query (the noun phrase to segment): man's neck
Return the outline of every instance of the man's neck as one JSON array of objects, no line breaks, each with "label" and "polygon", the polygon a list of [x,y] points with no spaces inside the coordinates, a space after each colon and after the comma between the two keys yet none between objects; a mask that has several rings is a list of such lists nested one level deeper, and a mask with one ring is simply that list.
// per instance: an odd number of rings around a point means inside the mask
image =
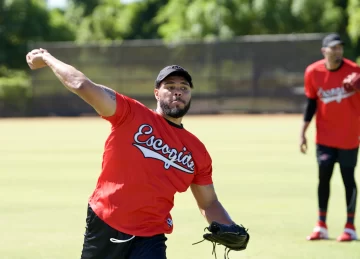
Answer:
[{"label": "man's neck", "polygon": [[331,70],[336,70],[341,66],[343,61],[342,60],[339,62],[331,62],[327,61],[326,60],[325,65],[327,69],[333,71]]},{"label": "man's neck", "polygon": [[168,116],[165,114],[163,112],[159,107],[158,109],[157,107],[156,112],[159,114],[169,121],[180,126],[181,126],[182,118],[183,117],[179,118],[175,118]]}]

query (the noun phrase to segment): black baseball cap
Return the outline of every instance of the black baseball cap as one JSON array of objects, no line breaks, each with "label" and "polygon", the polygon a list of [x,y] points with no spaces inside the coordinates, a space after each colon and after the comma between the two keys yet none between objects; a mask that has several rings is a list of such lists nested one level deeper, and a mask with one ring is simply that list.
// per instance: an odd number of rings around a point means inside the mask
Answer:
[{"label": "black baseball cap", "polygon": [[332,47],[338,44],[340,44],[344,45],[344,43],[339,34],[335,33],[330,33],[332,34],[329,34],[323,38],[322,45],[324,47]]},{"label": "black baseball cap", "polygon": [[160,83],[167,77],[171,75],[176,75],[184,77],[188,82],[189,83],[191,88],[193,88],[192,78],[190,74],[182,67],[178,65],[171,65],[167,66],[160,71],[156,79],[155,83],[155,87],[159,87]]}]

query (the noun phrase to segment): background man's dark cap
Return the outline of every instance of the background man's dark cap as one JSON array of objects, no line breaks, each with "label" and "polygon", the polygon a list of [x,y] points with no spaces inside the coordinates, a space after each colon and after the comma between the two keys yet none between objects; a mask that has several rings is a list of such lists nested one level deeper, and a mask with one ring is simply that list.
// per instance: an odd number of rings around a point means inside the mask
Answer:
[{"label": "background man's dark cap", "polygon": [[332,47],[338,44],[340,44],[344,45],[344,43],[339,34],[335,33],[330,33],[332,34],[329,34],[323,38],[322,45],[324,47]]},{"label": "background man's dark cap", "polygon": [[189,83],[191,88],[193,88],[192,78],[188,72],[182,67],[177,65],[169,65],[171,66],[167,66],[160,71],[156,79],[155,83],[155,87],[159,87],[160,83],[167,77],[171,75],[175,75],[184,77],[188,82]]}]

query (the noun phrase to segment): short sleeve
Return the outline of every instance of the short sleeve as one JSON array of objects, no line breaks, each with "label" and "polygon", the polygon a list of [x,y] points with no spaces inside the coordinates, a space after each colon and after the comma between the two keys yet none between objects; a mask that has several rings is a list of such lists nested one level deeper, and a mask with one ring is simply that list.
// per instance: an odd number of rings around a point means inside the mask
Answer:
[{"label": "short sleeve", "polygon": [[116,92],[116,110],[114,115],[110,116],[102,116],[100,117],[110,122],[114,128],[115,127],[121,125],[133,112],[134,108],[132,107],[138,103],[134,100],[124,95],[120,94]]},{"label": "short sleeve", "polygon": [[208,185],[213,183],[212,176],[212,160],[208,152],[206,150],[205,152],[205,157],[200,168],[195,174],[195,176],[193,180],[193,183],[199,185]]},{"label": "short sleeve", "polygon": [[304,80],[304,88],[305,94],[308,98],[313,99],[317,98],[317,92],[313,84],[313,72],[308,67],[305,71]]}]

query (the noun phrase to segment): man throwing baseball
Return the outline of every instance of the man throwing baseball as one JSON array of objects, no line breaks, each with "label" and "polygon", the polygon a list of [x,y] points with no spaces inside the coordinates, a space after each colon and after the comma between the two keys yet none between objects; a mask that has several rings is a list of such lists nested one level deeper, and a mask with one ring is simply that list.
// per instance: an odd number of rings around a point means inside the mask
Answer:
[{"label": "man throwing baseball", "polygon": [[56,58],[43,49],[34,49],[26,55],[27,62],[32,70],[48,66],[67,89],[77,95],[94,108],[99,116],[111,124],[111,132],[106,141],[103,155],[102,170],[94,190],[88,201],[85,236],[82,250],[81,259],[166,259],[166,234],[172,233],[174,224],[170,212],[174,204],[174,196],[176,192],[184,192],[190,187],[201,213],[210,225],[211,234],[204,234],[207,240],[217,242],[232,250],[244,250],[250,238],[247,232],[242,226],[235,224],[217,198],[212,179],[212,160],[204,144],[196,137],[185,129],[182,123],[182,118],[190,108],[193,85],[192,78],[186,70],[176,65],[168,66],[161,70],[155,82],[154,93],[157,104],[156,110],[151,110],[139,102],[102,85],[93,82],[80,71]]},{"label": "man throwing baseball", "polygon": [[349,82],[354,78],[354,73],[360,73],[360,68],[353,62],[343,57],[343,42],[338,34],[329,34],[324,38],[321,50],[324,58],[308,66],[305,71],[305,93],[308,101],[304,116],[304,122],[301,130],[300,143],[300,149],[302,153],[306,153],[307,147],[307,140],[305,134],[314,114],[316,113],[316,153],[318,165],[318,220],[312,234],[307,237],[308,240],[328,239],[328,228],[326,222],[328,207],[328,202],[330,195],[330,183],[335,163],[339,163],[341,175],[345,187],[347,211],[346,221],[343,233],[336,239],[339,241],[349,241],[357,239],[354,222],[357,196],[357,189],[354,176],[357,159],[359,143],[359,136],[360,94],[349,86]]}]

